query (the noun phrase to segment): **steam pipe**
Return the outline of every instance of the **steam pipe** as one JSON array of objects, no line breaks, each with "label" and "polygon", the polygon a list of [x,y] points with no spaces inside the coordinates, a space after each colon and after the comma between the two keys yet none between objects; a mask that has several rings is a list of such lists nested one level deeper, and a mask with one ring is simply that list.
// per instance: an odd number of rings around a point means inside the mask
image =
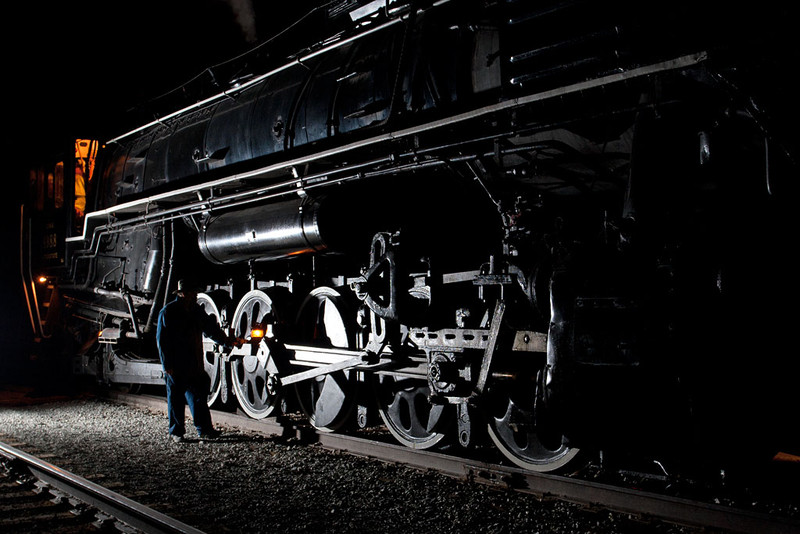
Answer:
[{"label": "steam pipe", "polygon": [[[153,303],[151,307],[145,327],[145,331],[151,331],[156,311],[158,307],[157,304],[159,301],[159,296],[163,288],[167,262],[169,261],[171,266],[172,256],[174,253],[174,245],[171,249],[169,260],[163,254],[160,269],[160,275],[158,283],[153,296]],[[166,239],[167,241],[166,231],[162,230],[162,251],[166,249]]]},{"label": "steam pipe", "polygon": [[131,296],[129,292],[125,291],[120,293],[127,306],[130,316],[135,338],[140,338],[140,332],[137,319],[136,320],[135,312]]},{"label": "steam pipe", "polygon": [[174,224],[171,220],[169,224],[170,230],[170,254],[168,262],[169,267],[168,270],[167,281],[162,303],[165,305],[168,297],[170,288],[172,283],[172,276],[174,272],[175,239],[174,230]]}]

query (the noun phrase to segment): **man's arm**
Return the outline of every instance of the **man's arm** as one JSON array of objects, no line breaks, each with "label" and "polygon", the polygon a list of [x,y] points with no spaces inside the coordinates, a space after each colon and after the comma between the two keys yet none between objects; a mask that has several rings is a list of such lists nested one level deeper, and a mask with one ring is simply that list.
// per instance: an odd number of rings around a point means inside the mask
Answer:
[{"label": "man's arm", "polygon": [[168,320],[167,308],[161,310],[158,317],[156,337],[157,345],[158,350],[162,365],[167,374],[171,375],[174,368],[174,351],[173,349],[174,341],[167,327]]},{"label": "man's arm", "polygon": [[222,329],[213,315],[208,314],[198,306],[197,310],[200,318],[201,329],[205,335],[217,343],[230,347],[232,347],[237,344],[237,340],[233,337],[226,334]]}]

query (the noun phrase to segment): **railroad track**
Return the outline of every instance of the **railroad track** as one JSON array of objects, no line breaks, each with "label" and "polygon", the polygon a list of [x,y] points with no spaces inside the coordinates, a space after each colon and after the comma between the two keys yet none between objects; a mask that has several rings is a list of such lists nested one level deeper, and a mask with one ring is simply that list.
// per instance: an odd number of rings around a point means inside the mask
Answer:
[{"label": "railroad track", "polygon": [[114,531],[133,534],[202,534],[202,531],[178,521],[86,479],[76,475],[5,443],[0,442],[0,494],[0,532],[9,533],[45,532],[52,533],[72,533]]},{"label": "railroad track", "polygon": [[[284,438],[296,438],[309,443],[315,442],[324,448],[425,470],[433,470],[452,477],[479,483],[507,488],[546,499],[556,499],[581,505],[589,509],[626,513],[644,520],[657,520],[695,528],[736,533],[771,534],[800,534],[800,521],[760,512],[601,483],[577,478],[530,472],[519,468],[423,450],[414,450],[397,444],[351,435],[317,432],[288,419],[269,418],[257,420],[242,415],[219,411],[211,411],[215,422],[226,426]],[[110,393],[112,400],[166,413],[166,404],[163,399],[151,396]]]}]

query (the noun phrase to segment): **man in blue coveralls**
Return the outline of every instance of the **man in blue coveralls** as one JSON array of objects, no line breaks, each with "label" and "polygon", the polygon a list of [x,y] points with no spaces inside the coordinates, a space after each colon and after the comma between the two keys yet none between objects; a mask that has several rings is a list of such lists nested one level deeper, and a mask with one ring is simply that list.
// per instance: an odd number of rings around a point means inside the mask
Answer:
[{"label": "man in blue coveralls", "polygon": [[177,298],[167,304],[159,313],[156,337],[159,354],[165,374],[168,406],[169,426],[169,434],[174,441],[182,443],[185,430],[185,407],[188,403],[198,434],[202,439],[214,439],[221,433],[213,427],[207,401],[209,390],[209,379],[204,368],[203,334],[220,344],[231,346],[237,344],[236,340],[225,334],[213,316],[207,314],[197,302],[198,288],[186,280],[180,280],[176,292]]}]

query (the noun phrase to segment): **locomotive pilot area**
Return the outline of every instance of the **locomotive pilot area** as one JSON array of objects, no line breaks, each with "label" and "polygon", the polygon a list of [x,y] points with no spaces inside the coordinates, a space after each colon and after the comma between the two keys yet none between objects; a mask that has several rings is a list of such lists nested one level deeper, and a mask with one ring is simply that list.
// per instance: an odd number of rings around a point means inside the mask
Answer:
[{"label": "locomotive pilot area", "polygon": [[[6,18],[21,31],[7,39],[7,167],[3,181],[0,387],[0,532],[308,532],[667,533],[800,532],[800,356],[797,349],[798,137],[796,8],[775,2],[739,8],[679,1],[651,4],[573,0],[309,0],[281,6],[262,0],[148,0],[127,4],[90,0],[79,5],[14,5]],[[195,360],[217,435],[197,435],[188,407],[183,441],[168,434],[166,375],[156,339],[160,310],[179,295],[179,282],[197,289],[198,309],[222,327],[226,342],[203,335]],[[95,510],[54,482],[60,472],[153,514],[159,527],[139,526],[126,512]]]}]

